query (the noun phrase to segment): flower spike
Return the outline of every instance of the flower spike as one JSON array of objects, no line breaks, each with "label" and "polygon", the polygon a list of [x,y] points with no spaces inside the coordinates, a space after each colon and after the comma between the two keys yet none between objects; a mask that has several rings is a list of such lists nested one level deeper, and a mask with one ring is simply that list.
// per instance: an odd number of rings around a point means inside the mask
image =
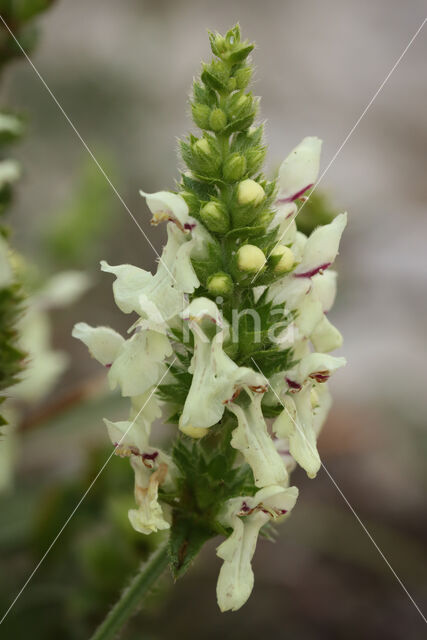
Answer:
[{"label": "flower spike", "polygon": [[[237,610],[248,600],[255,580],[251,565],[260,531],[286,521],[296,502],[299,489],[289,485],[291,472],[299,464],[312,479],[322,465],[316,441],[332,404],[327,381],[346,361],[329,353],[342,344],[342,337],[328,317],[337,292],[337,273],[332,270],[347,215],[331,216],[308,235],[299,230],[299,204],[318,179],[322,140],[307,136],[281,164],[277,180],[269,180],[261,173],[264,157],[263,126],[256,123],[259,102],[248,89],[253,70],[248,59],[254,45],[242,39],[238,24],[225,34],[210,34],[213,59],[202,66],[201,77],[194,82],[190,107],[197,130],[179,142],[184,166],[175,192],[142,193],[156,225],[165,221],[167,240],[154,274],[131,264],[112,266],[102,261],[101,270],[114,275],[113,292],[117,308],[133,317],[127,340],[107,327],[93,328],[79,322],[72,334],[86,344],[92,355],[108,368],[108,379],[130,402],[130,416],[118,422],[105,421],[116,455],[129,459],[135,474],[135,507],[129,511],[130,524],[141,534],[166,531],[170,566],[175,579],[183,575],[205,541],[221,532],[225,538],[216,551],[223,562],[217,585],[217,600],[221,611]],[[160,447],[157,420],[171,423],[171,444]]]}]

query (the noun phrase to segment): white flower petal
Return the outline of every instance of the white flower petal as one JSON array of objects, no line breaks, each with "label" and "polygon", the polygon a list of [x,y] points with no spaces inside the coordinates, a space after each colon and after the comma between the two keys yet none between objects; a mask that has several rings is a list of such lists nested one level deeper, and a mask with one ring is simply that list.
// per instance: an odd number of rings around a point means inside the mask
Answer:
[{"label": "white flower petal", "polygon": [[172,354],[172,349],[167,337],[161,333],[147,330],[138,332],[122,344],[121,348],[108,374],[112,390],[119,384],[123,396],[136,396],[141,394],[158,382],[164,370],[164,358]]},{"label": "white flower petal", "polygon": [[303,299],[297,309],[298,310],[298,314],[295,320],[295,325],[299,330],[302,336],[306,338],[310,337],[313,331],[322,319],[324,317],[320,301],[314,296],[311,290]]},{"label": "white flower petal", "polygon": [[81,322],[75,325],[72,332],[72,336],[82,341],[88,347],[90,354],[104,366],[108,366],[112,364],[116,358],[120,349],[125,341],[123,337],[111,328],[105,327],[92,327],[85,323]]},{"label": "white flower petal", "polygon": [[293,277],[300,278],[306,277],[309,278],[326,269],[333,263],[338,253],[340,239],[347,222],[347,214],[343,213],[335,217],[333,221],[326,225],[316,228],[310,236],[305,244],[302,261],[298,266],[293,273]]},{"label": "white flower petal", "polygon": [[228,327],[217,306],[212,300],[202,297],[194,299],[182,314],[183,318],[189,322],[189,327],[194,336],[194,352],[189,371],[193,376],[191,385],[180,420],[180,427],[190,426],[198,428],[207,428],[217,423],[224,413],[225,405],[244,384],[253,387],[264,387],[267,382],[264,376],[247,367],[239,367],[223,350],[223,343]]},{"label": "white flower petal", "polygon": [[312,332],[310,338],[314,347],[317,352],[329,352],[341,347],[343,342],[342,336],[338,329],[330,323],[329,319],[324,314],[323,317]]},{"label": "white flower petal", "polygon": [[158,322],[160,318],[165,322],[183,309],[184,299],[181,293],[170,285],[171,279],[169,275],[159,271],[155,276],[148,272],[132,265],[125,265],[111,266],[102,260],[101,265],[102,270],[116,275],[116,279],[113,285],[114,298],[117,305],[124,313],[135,312],[143,316],[149,314]]},{"label": "white flower petal", "polygon": [[314,275],[311,280],[313,293],[320,300],[323,312],[328,312],[332,307],[335,300],[337,289],[337,272],[331,269],[327,269],[325,272]]},{"label": "white flower petal", "polygon": [[254,584],[254,578],[251,563],[255,550],[260,528],[271,519],[276,520],[293,509],[299,492],[295,487],[285,488],[278,486],[270,486],[259,491],[253,496],[233,498],[227,502],[220,521],[225,525],[233,528],[233,532],[217,549],[217,555],[224,560],[218,579],[217,588],[217,600],[221,611],[237,610],[246,602],[250,595]]},{"label": "white flower petal", "polygon": [[157,224],[160,222],[169,220],[179,224],[180,228],[184,230],[185,226],[189,221],[189,214],[188,206],[182,196],[166,191],[161,191],[150,194],[140,190],[140,194],[145,197],[148,206],[153,215],[153,224]]},{"label": "white flower petal", "polygon": [[135,472],[135,498],[138,508],[129,510],[128,516],[132,526],[136,531],[147,535],[157,531],[170,528],[170,511],[167,505],[161,506],[158,500],[158,487],[164,482],[167,472],[167,465],[162,463],[155,472],[151,473],[139,458],[132,458],[131,463]]},{"label": "white flower petal", "polygon": [[242,453],[245,460],[250,466],[253,472],[256,487],[265,487],[269,485],[286,485],[288,481],[288,474],[281,458],[277,451],[269,434],[261,408],[262,394],[251,394],[251,401],[248,407],[242,407],[232,402],[227,406],[236,416],[238,420],[238,425],[232,434],[231,445]]},{"label": "white flower petal", "polygon": [[277,229],[277,242],[286,245],[292,244],[295,242],[297,233],[297,227],[294,220],[297,214],[297,208],[294,202],[291,202],[279,205],[277,211],[267,229],[267,231],[272,231],[273,229]]},{"label": "white flower petal", "polygon": [[306,470],[308,476],[312,478],[315,477],[321,465],[320,457],[317,450],[316,435],[313,425],[313,417],[310,394],[311,392],[311,385],[307,385],[300,392],[295,394],[292,398],[288,397],[284,403],[284,409],[273,424],[273,431],[280,438],[288,438],[290,453],[299,465]]},{"label": "white flower petal", "polygon": [[292,151],[280,166],[279,173],[280,201],[292,201],[300,197],[309,188],[315,184],[319,171],[320,157],[322,142],[318,137],[306,137]]},{"label": "white flower petal", "polygon": [[321,383],[313,387],[316,391],[318,399],[317,405],[313,408],[313,428],[317,438],[325,422],[332,404],[332,397],[329,391],[327,383]]},{"label": "white flower petal", "polygon": [[301,360],[292,372],[289,372],[289,378],[301,385],[309,378],[317,379],[319,382],[326,381],[333,372],[346,364],[346,359],[342,357],[337,357],[321,353],[312,353],[301,359]]},{"label": "white flower petal", "polygon": [[[125,421],[113,422],[107,419],[103,419],[105,424],[111,441],[114,445],[118,445],[122,451],[120,455],[125,455],[123,450],[127,448],[134,448],[133,455],[142,455],[148,446],[150,431],[149,426],[142,421]],[[133,453],[129,451],[129,456]]]},{"label": "white flower petal", "polygon": [[233,532],[217,549],[217,555],[224,560],[219,575],[217,585],[217,599],[220,610],[224,612],[229,610],[236,611],[247,601],[252,591],[254,583],[254,576],[251,563],[255,550],[260,528],[268,521],[268,516],[258,512],[245,524],[237,517]]}]

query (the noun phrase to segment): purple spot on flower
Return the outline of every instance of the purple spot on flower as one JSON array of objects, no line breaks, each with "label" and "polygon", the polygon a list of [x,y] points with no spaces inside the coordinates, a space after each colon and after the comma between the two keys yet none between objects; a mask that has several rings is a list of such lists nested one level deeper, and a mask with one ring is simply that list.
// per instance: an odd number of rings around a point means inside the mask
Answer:
[{"label": "purple spot on flower", "polygon": [[291,390],[298,391],[302,388],[302,385],[292,380],[287,377],[285,377],[285,379],[287,383]]},{"label": "purple spot on flower", "polygon": [[301,197],[307,190],[313,186],[313,183],[310,184],[304,187],[291,196],[284,198],[280,198],[276,200],[276,204],[283,204],[291,202],[293,202]]},{"label": "purple spot on flower", "polygon": [[159,454],[158,451],[156,451],[151,454],[145,453],[141,456],[143,461],[145,462],[146,460],[153,461],[157,458]]},{"label": "purple spot on flower", "polygon": [[295,278],[310,278],[319,273],[327,269],[331,264],[331,262],[326,262],[328,263],[324,263],[313,269],[303,273],[295,273],[293,274]]},{"label": "purple spot on flower", "polygon": [[184,229],[188,231],[192,231],[196,226],[196,223],[185,223],[184,225]]},{"label": "purple spot on flower", "polygon": [[244,500],[241,506],[241,511],[245,513],[246,513],[252,510],[250,508],[245,501]]},{"label": "purple spot on flower", "polygon": [[112,364],[113,363],[109,363],[104,366],[108,369],[111,368]]}]

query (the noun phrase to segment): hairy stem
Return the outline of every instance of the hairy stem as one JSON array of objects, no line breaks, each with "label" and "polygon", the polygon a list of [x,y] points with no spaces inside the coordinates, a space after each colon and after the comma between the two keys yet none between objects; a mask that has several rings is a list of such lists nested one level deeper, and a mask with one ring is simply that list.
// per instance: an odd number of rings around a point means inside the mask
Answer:
[{"label": "hairy stem", "polygon": [[140,572],[135,576],[130,584],[110,611],[104,620],[92,636],[91,640],[108,640],[116,637],[116,634],[136,611],[142,602],[144,597],[157,580],[163,573],[167,566],[168,560],[167,545],[165,544],[156,551],[143,566]]}]

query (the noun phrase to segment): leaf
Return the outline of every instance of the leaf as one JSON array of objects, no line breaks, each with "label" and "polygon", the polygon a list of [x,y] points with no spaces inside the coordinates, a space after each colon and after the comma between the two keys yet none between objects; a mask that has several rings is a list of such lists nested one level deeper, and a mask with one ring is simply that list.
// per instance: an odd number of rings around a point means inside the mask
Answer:
[{"label": "leaf", "polygon": [[249,45],[246,45],[248,46],[243,45],[238,49],[230,53],[229,58],[228,58],[230,62],[235,63],[242,62],[251,53],[254,48],[253,44]]},{"label": "leaf", "polygon": [[186,572],[200,551],[206,541],[215,535],[213,531],[205,526],[198,523],[195,520],[174,511],[173,518],[169,541],[168,550],[172,574],[175,580],[183,576]]},{"label": "leaf", "polygon": [[236,119],[231,122],[225,127],[223,131],[223,135],[229,135],[234,132],[239,131],[243,131],[249,128],[253,122],[256,114],[254,110],[252,113],[241,118]]},{"label": "leaf", "polygon": [[214,90],[222,91],[226,91],[226,86],[217,75],[213,74],[209,69],[205,67],[201,74],[201,78],[204,83],[210,88]]}]

